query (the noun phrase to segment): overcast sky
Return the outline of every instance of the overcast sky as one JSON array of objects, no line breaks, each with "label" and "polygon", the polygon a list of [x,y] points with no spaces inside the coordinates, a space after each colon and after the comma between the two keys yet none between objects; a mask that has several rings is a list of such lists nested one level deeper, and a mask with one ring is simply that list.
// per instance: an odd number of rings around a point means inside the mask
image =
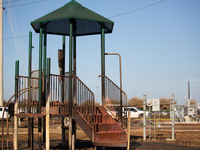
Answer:
[{"label": "overcast sky", "polygon": [[[191,80],[191,97],[200,103],[200,22],[200,0],[128,0],[124,1],[120,0],[76,0],[81,4],[91,10],[113,21],[114,23],[113,34],[106,34],[106,53],[119,53],[122,57],[122,80],[123,89],[127,94],[129,99],[135,96],[141,98],[145,93],[148,98],[160,98],[162,97],[171,98],[171,94],[175,94],[175,100],[180,104],[184,104],[186,101],[188,80]],[[4,0],[3,25],[4,70],[4,99],[9,99],[14,93],[14,67],[15,61],[19,59],[20,63],[20,75],[27,75],[27,59],[23,56],[28,54],[28,37],[29,31],[33,31],[33,57],[34,69],[38,69],[38,55],[39,35],[34,32],[30,24],[34,20],[66,4],[70,0],[28,0],[30,1],[23,0],[15,1],[10,3],[10,9],[6,0]],[[77,75],[97,96],[96,100],[100,101],[100,81],[97,76],[101,74],[100,50],[101,52],[100,39],[100,35],[95,35],[91,36],[77,37]],[[58,74],[57,50],[62,48],[62,36],[48,35],[47,56],[51,58],[52,64],[52,73]],[[106,75],[119,86],[119,60],[117,56],[106,56]],[[66,39],[66,70],[68,70],[68,36]],[[22,45],[24,44],[23,49],[15,44],[15,40]],[[14,33],[17,38],[13,38],[13,31]],[[20,36],[23,38],[18,38]]]}]

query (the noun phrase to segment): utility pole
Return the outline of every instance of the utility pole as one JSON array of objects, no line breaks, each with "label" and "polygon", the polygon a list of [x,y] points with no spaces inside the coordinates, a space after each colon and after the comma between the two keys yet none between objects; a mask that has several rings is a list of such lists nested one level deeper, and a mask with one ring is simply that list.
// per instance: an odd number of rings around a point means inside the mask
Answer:
[{"label": "utility pole", "polygon": [[1,8],[0,13],[0,106],[3,106],[3,0],[0,0],[0,10]]}]

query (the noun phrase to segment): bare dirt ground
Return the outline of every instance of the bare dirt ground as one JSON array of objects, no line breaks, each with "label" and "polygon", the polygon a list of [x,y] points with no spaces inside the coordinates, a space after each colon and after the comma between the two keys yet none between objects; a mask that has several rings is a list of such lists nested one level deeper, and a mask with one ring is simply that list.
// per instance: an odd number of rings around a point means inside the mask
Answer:
[{"label": "bare dirt ground", "polygon": [[[149,140],[149,131],[147,127],[147,140],[143,142],[143,134],[142,121],[138,121],[132,120],[131,127],[131,137],[130,150],[169,150],[167,149],[176,150],[200,150],[200,123],[192,124],[176,124],[175,131],[175,140],[171,141],[171,140],[167,141],[166,139],[171,137],[171,128],[156,128],[155,135],[153,126],[151,129],[151,140]],[[50,141],[52,150],[68,149],[68,131],[66,128],[66,143],[62,145],[61,136],[61,122],[59,118],[55,118],[54,120],[51,120],[50,133]],[[94,148],[93,144],[77,124],[77,139],[76,150],[93,150]],[[27,143],[28,139],[27,130],[28,132],[27,125],[27,120],[22,121],[18,131],[18,145],[19,149],[24,150],[30,150]],[[4,135],[4,149],[7,149],[7,144],[9,149],[13,149],[12,143],[13,139],[13,134],[12,122],[9,122],[9,135]],[[37,150],[38,148],[38,138],[37,125],[37,121],[35,121],[34,128],[34,149]],[[113,149],[117,150],[117,149],[121,150],[123,148],[105,148],[108,149]],[[102,147],[97,147],[98,150],[102,149]],[[0,135],[0,139],[2,142],[2,135]],[[2,143],[0,143],[0,150],[2,146]],[[0,121],[0,128],[2,124]],[[6,143],[8,138],[8,144]],[[2,133],[2,128],[0,130]],[[3,130],[6,131],[6,128]]]}]

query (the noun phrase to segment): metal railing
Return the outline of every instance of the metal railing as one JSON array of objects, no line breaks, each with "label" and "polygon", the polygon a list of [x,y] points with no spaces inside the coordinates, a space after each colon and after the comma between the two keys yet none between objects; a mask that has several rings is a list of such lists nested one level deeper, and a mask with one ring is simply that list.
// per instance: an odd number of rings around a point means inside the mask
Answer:
[{"label": "metal railing", "polygon": [[94,127],[94,114],[96,114],[95,103],[95,99],[94,94],[79,78],[75,75],[73,75],[73,86],[74,84],[73,91],[73,106],[82,116],[91,128],[92,130]]},{"label": "metal railing", "polygon": [[109,111],[112,115],[114,117],[123,124],[121,125],[127,128],[127,96],[125,92],[121,89],[110,79],[106,76],[98,76],[102,78],[102,80],[106,80],[104,81],[105,83],[105,102],[104,106],[106,107],[107,111]]},{"label": "metal railing", "polygon": [[[18,91],[24,91],[19,95],[18,96],[18,114],[23,113],[32,113],[34,114],[38,112],[38,88],[39,88],[38,84],[39,78],[33,77],[19,76],[18,79]],[[27,92],[26,90],[27,88]],[[29,89],[31,90],[28,90]]]},{"label": "metal railing", "polygon": [[69,78],[71,77],[67,76],[59,75],[55,75],[51,74],[50,77],[50,109],[50,113],[53,114],[68,114],[69,112],[68,106],[69,102]]},{"label": "metal railing", "polygon": [[[28,109],[27,109],[30,105],[29,101],[30,102],[31,97],[30,94],[32,90],[37,96],[37,91],[38,87],[35,83],[39,78],[26,77],[20,76],[18,78],[18,88],[19,86],[18,95],[19,109],[18,113],[27,113]],[[12,95],[5,105],[5,108],[7,107],[11,104],[14,104],[15,102],[15,95],[16,94]],[[4,118],[2,121],[2,150],[4,149]],[[10,118],[9,119],[7,114],[7,144],[7,148],[9,147],[8,143],[9,133],[9,127],[8,122]],[[4,110],[3,114],[2,118],[3,118],[5,111],[5,109]],[[32,95],[32,98],[36,97]],[[29,84],[30,84],[30,86],[26,85]]]}]

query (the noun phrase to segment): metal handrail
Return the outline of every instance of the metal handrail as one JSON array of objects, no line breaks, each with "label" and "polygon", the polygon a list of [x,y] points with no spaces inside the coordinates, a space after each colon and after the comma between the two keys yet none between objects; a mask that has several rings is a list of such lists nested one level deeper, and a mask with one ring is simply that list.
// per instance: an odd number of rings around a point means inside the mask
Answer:
[{"label": "metal handrail", "polygon": [[[116,119],[122,124],[123,124],[124,127],[127,127],[127,94],[120,88],[110,79],[106,76],[99,75],[99,77],[104,77],[106,81],[105,84],[105,89],[104,87],[105,93],[105,97],[106,97],[105,99],[109,102],[111,107],[112,107],[111,110],[107,106],[107,109],[110,111],[108,112],[117,111],[112,108],[115,107],[116,107],[116,103],[115,105],[112,101],[113,96],[114,98],[115,103],[117,102],[117,106],[119,106],[120,106],[120,108],[126,107],[126,109],[124,109],[124,113],[123,111],[121,112],[122,111],[118,111],[118,115],[120,112],[121,114],[120,116],[116,116]],[[120,100],[118,101],[117,101],[117,97]],[[122,105],[120,101],[124,101],[122,103]],[[122,113],[123,112],[123,114],[125,115],[122,115]],[[112,90],[115,89],[117,90]]]},{"label": "metal handrail", "polygon": [[[92,141],[94,141],[94,119],[95,99],[94,93],[74,74],[72,74],[73,79],[74,83],[72,84],[76,87],[71,88],[74,90],[73,93],[73,100],[75,97],[76,101],[76,105],[74,104],[73,103],[73,108],[77,111],[91,128],[93,132]],[[90,120],[89,123],[84,116],[82,116],[83,114],[83,112],[78,112],[80,111],[76,108],[78,107],[82,107],[83,105],[87,105],[89,108],[92,107],[92,113],[91,111],[92,116],[92,120],[93,128],[90,124]],[[89,111],[89,116],[90,114],[90,109]],[[86,114],[87,112],[88,111],[84,112]]]}]

